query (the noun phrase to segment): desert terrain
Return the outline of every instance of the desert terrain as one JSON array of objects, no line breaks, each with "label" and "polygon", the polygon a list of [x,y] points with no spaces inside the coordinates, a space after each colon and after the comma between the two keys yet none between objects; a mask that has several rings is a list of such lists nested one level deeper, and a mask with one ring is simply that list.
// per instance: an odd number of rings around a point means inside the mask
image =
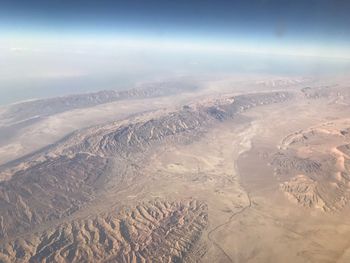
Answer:
[{"label": "desert terrain", "polygon": [[250,80],[225,78],[208,81],[159,83],[124,92],[105,92],[23,102],[2,107],[0,114],[0,262],[350,262],[350,224],[347,219],[350,211],[350,81],[346,79],[263,77],[257,76]]}]

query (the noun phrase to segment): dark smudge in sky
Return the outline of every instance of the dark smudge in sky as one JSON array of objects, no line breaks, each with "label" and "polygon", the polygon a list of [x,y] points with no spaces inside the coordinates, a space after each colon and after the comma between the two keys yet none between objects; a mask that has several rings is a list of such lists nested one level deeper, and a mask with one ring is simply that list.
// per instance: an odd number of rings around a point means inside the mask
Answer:
[{"label": "dark smudge in sky", "polygon": [[20,30],[27,27],[34,29],[39,27],[43,30],[54,31],[61,30],[65,32],[74,31],[88,32],[117,33],[121,32],[135,34],[141,33],[158,36],[168,35],[173,36],[181,36],[218,37],[224,39],[229,39],[237,36],[254,35],[258,37],[290,37],[297,40],[310,39],[328,41],[331,37],[333,41],[345,44],[349,41],[350,21],[350,1],[332,0],[299,0],[295,1],[283,0],[229,1],[214,1],[200,0],[186,1],[182,0],[172,1],[167,0],[151,1],[117,1],[107,0],[101,1],[93,0],[52,0],[48,1],[40,0],[23,1],[19,0],[1,0],[0,21],[3,27],[14,30]]}]

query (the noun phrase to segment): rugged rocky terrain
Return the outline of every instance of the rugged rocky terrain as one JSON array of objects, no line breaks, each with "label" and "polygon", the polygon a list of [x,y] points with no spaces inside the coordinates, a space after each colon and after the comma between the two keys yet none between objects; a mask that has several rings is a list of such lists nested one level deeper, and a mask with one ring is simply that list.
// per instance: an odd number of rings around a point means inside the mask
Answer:
[{"label": "rugged rocky terrain", "polygon": [[309,87],[302,88],[301,90],[304,95],[307,99],[315,100],[320,99],[327,99],[331,101],[332,102],[339,104],[348,104],[350,100],[350,92],[348,88],[345,88],[341,86],[335,85],[328,85],[330,86]]},{"label": "rugged rocky terrain", "polygon": [[101,104],[103,104],[119,100],[134,99],[140,99],[173,95],[182,92],[193,92],[197,87],[192,84],[172,82],[167,82],[165,83],[154,83],[138,88],[122,91],[108,90],[91,93],[63,96],[64,97],[57,97],[45,99],[40,99],[16,103],[5,107],[0,113],[0,124],[7,125],[12,125],[17,123],[51,115],[79,108],[85,108]]},{"label": "rugged rocky terrain", "polygon": [[98,261],[109,262],[177,262],[185,259],[190,261],[199,257],[201,248],[200,237],[208,224],[207,205],[194,200],[186,200],[172,203],[160,201],[138,205],[134,208],[119,212],[115,211],[93,216],[86,219],[76,220],[61,224],[55,228],[46,230],[40,235],[33,235],[23,238],[19,238],[2,247],[0,259],[5,262],[21,261],[36,262],[94,262]]},{"label": "rugged rocky terrain", "polygon": [[[334,262],[335,256],[341,262],[348,262],[348,237],[350,229],[343,219],[348,214],[350,195],[350,122],[348,118],[348,90],[345,86],[317,86],[293,90],[262,92],[235,95],[228,93],[216,97],[208,96],[188,100],[184,103],[137,113],[118,120],[78,130],[51,145],[0,166],[0,262],[242,262],[270,262],[272,258],[287,262]],[[329,238],[335,241],[330,246]]]},{"label": "rugged rocky terrain", "polygon": [[272,163],[275,167],[275,174],[288,181],[281,184],[282,190],[286,192],[291,199],[296,201],[306,207],[315,207],[326,211],[342,209],[349,201],[350,184],[349,169],[348,163],[350,159],[347,153],[348,145],[350,137],[348,132],[349,128],[349,121],[345,119],[332,122],[328,122],[318,126],[296,132],[286,137],[282,142],[281,151],[276,154]]},{"label": "rugged rocky terrain", "polygon": [[[197,247],[209,220],[205,203],[199,200],[190,200],[156,201],[152,197],[147,205],[135,204],[111,199],[111,195],[117,196],[132,184],[136,185],[147,177],[143,172],[149,154],[165,145],[185,145],[197,140],[210,129],[220,123],[231,122],[243,112],[254,107],[279,103],[292,99],[293,95],[287,92],[271,92],[236,96],[186,105],[176,111],[163,111],[144,114],[131,119],[90,128],[77,132],[54,145],[1,167],[0,199],[0,210],[1,260],[8,262],[14,261],[47,262],[53,261],[78,262],[95,259],[99,261],[138,262],[147,261],[173,262],[199,260],[203,254],[203,243]],[[113,213],[107,211],[122,209],[127,212]],[[93,213],[95,206],[99,208],[100,213]],[[104,208],[100,208],[99,203],[103,203]]]}]

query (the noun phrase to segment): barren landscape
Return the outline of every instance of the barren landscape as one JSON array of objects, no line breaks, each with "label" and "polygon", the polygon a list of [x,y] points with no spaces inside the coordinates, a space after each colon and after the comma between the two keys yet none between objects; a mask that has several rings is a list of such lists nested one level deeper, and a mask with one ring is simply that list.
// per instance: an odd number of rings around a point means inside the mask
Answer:
[{"label": "barren landscape", "polygon": [[0,118],[0,262],[350,262],[350,225],[348,221],[350,194],[350,81],[344,78],[315,80],[311,78],[257,77],[248,81],[229,79],[187,83],[175,82],[158,83],[125,92],[104,92],[30,101],[6,106],[1,109]]}]

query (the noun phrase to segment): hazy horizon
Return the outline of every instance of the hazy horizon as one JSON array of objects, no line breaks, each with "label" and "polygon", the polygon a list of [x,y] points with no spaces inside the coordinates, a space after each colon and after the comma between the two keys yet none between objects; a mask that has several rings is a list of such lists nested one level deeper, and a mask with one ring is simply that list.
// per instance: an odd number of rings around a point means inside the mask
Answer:
[{"label": "hazy horizon", "polygon": [[350,0],[48,0],[0,0],[0,263],[24,262],[75,263],[86,262],[237,263],[350,263],[350,255],[350,110]]},{"label": "hazy horizon", "polygon": [[126,89],[134,87],[136,83],[185,76],[192,76],[215,73],[276,74],[288,75],[292,74],[317,75],[347,72],[350,64],[350,43],[349,30],[350,19],[346,12],[350,4],[346,1],[279,1],[267,0],[243,2],[239,1],[223,1],[216,3],[209,1],[126,1],[52,1],[48,2],[40,0],[20,2],[22,1],[2,1],[0,15],[0,105],[22,100],[107,89]]}]

